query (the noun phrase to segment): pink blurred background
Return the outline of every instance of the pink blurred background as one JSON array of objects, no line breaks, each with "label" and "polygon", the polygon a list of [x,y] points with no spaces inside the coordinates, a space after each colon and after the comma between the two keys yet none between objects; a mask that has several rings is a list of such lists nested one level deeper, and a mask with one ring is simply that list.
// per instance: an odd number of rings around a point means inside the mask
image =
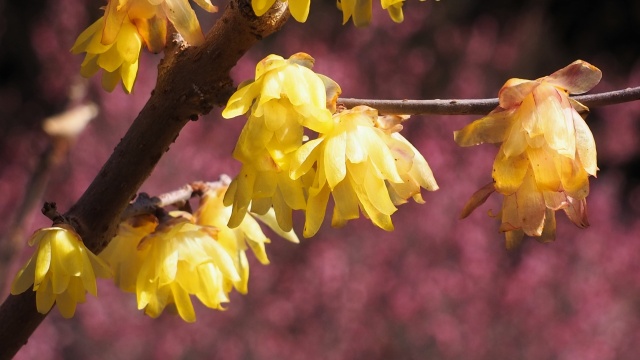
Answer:
[{"label": "pink blurred background", "polygon": [[[359,359],[637,359],[640,331],[640,102],[592,110],[587,120],[596,138],[600,171],[588,199],[591,227],[580,231],[559,214],[557,242],[544,245],[528,239],[520,249],[507,253],[496,221],[487,216],[488,209],[499,210],[499,198],[492,198],[467,220],[457,220],[460,211],[472,192],[490,181],[495,147],[458,148],[451,133],[476,118],[467,116],[414,116],[402,132],[427,158],[442,189],[432,193],[422,192],[427,204],[406,204],[394,216],[395,231],[387,234],[363,219],[350,222],[344,229],[331,229],[328,218],[319,235],[295,245],[273,236],[267,250],[272,264],[263,267],[252,257],[249,295],[234,294],[224,313],[196,304],[197,322],[191,325],[168,313],[154,321],[136,310],[135,295],[118,292],[107,280],[99,283],[99,298],[89,297],[70,321],[53,310],[18,355],[18,359]],[[309,20],[303,25],[290,20],[283,30],[254,47],[233,71],[237,83],[253,76],[255,63],[272,52],[287,57],[302,50],[316,58],[316,71],[328,75],[341,84],[344,97],[390,99],[493,98],[509,77],[538,78],[581,58],[602,69],[604,77],[593,93],[640,85],[640,2],[627,0],[586,5],[581,1],[449,0],[405,3],[405,23],[395,25],[374,1],[374,24],[364,30],[341,24],[342,15],[331,2],[313,1]],[[27,182],[49,141],[40,128],[43,119],[66,109],[73,84],[81,83],[78,72],[82,57],[68,53],[78,33],[100,16],[101,1],[59,0],[1,1],[0,8],[0,206],[2,242],[25,194]],[[146,101],[154,85],[158,55],[142,54],[140,71],[133,95],[124,95],[119,88],[111,94],[102,91],[97,78],[91,79],[85,100],[96,102],[101,110],[60,165],[51,171],[47,188],[21,230],[25,241],[33,230],[51,224],[38,210],[43,201],[55,201],[63,212],[79,198]],[[244,120],[222,120],[216,108],[210,114],[188,124],[141,190],[154,195],[175,189],[193,180],[215,180],[223,173],[234,175],[240,168],[230,155]],[[9,293],[6,285],[33,249],[25,248],[10,259],[1,259],[9,269],[0,275],[5,280],[2,297]],[[220,16],[198,12],[205,31]],[[302,230],[302,217],[297,216],[296,229]]]}]

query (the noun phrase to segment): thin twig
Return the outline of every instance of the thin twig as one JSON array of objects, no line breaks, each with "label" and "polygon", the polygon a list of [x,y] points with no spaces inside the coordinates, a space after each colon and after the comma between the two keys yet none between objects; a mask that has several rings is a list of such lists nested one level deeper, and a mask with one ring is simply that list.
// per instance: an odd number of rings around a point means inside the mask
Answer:
[{"label": "thin twig", "polygon": [[[364,105],[372,107],[376,109],[382,114],[393,114],[416,115],[420,114],[439,115],[484,115],[488,113],[498,106],[498,99],[456,99],[442,100],[438,99],[432,100],[381,100],[342,98],[337,101],[349,109],[358,105]],[[640,100],[640,87],[636,87],[619,90],[595,94],[575,96],[572,98],[591,108],[617,104]]]}]

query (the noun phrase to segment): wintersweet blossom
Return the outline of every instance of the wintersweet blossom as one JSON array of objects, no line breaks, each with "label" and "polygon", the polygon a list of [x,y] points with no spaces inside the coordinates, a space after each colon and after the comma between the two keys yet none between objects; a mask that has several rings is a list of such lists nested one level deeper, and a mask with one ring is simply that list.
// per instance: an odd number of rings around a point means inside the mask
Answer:
[{"label": "wintersweet blossom", "polygon": [[[310,0],[278,0],[288,2],[289,9],[292,16],[299,22],[306,22],[309,12],[310,4]],[[262,16],[272,7],[276,0],[252,0],[251,3],[256,16]]]},{"label": "wintersweet blossom", "polygon": [[576,109],[586,114],[587,107],[570,98],[567,94],[581,94],[593,88],[601,79],[601,70],[583,61],[579,60],[552,74],[536,80],[509,79],[499,92],[499,107],[483,118],[475,121],[454,134],[455,141],[462,146],[469,146],[485,143],[502,143],[493,166],[494,183],[483,188],[474,195],[462,214],[467,215],[486,200],[492,192],[496,191],[504,196],[501,231],[506,233],[508,248],[517,245],[525,234],[536,238],[543,243],[555,240],[555,210],[563,209],[573,223],[580,227],[587,227],[586,198],[589,192],[589,176],[595,176],[597,171],[596,148],[592,133]]},{"label": "wintersweet blossom", "polygon": [[[160,52],[165,46],[167,34],[167,22],[170,21],[187,42],[192,45],[199,45],[204,42],[204,37],[195,13],[189,4],[188,0],[109,0],[105,10],[105,15],[80,34],[71,50],[74,54],[87,53],[81,67],[81,75],[85,77],[91,77],[103,68],[102,85],[105,90],[112,91],[121,79],[125,92],[130,94],[136,78],[138,67],[138,61],[143,41],[149,50],[155,53]],[[196,2],[205,10],[211,12],[217,11],[216,7],[211,4],[210,0],[197,0]]]},{"label": "wintersweet blossom", "polygon": [[233,260],[225,249],[215,238],[216,234],[215,229],[194,224],[188,218],[178,217],[165,222],[161,222],[153,233],[142,239],[138,246],[143,258],[137,278],[136,292],[139,309],[144,309],[146,314],[154,318],[160,315],[167,305],[173,305],[182,319],[188,322],[194,322],[197,318],[189,295],[194,294],[205,306],[214,309],[222,309],[221,304],[229,301],[228,294],[231,289],[229,285],[241,280]]},{"label": "wintersweet blossom", "polygon": [[81,75],[87,78],[96,74],[99,70],[103,68],[102,87],[109,92],[113,91],[121,79],[125,93],[130,93],[136,79],[138,68],[138,59],[142,45],[142,38],[126,16],[117,35],[112,42],[106,45],[101,42],[104,24],[104,17],[98,20],[80,34],[71,50],[74,54],[87,53],[81,65]]},{"label": "wintersweet blossom", "polygon": [[[338,0],[337,3],[338,8],[343,12],[343,25],[352,17],[355,27],[363,27],[370,24],[372,13],[372,0]],[[388,11],[389,15],[394,22],[399,23],[403,22],[404,18],[402,8],[404,0],[381,0],[381,4],[382,8]]]},{"label": "wintersweet blossom", "polygon": [[255,80],[243,84],[231,97],[222,114],[226,119],[244,114],[250,111],[249,118],[234,149],[233,156],[243,164],[240,174],[232,181],[225,196],[224,202],[226,206],[233,205],[233,211],[228,225],[233,228],[239,226],[251,203],[251,211],[260,214],[265,214],[270,208],[274,208],[278,223],[282,230],[287,231],[292,229],[291,211],[305,209],[304,186],[301,179],[292,180],[289,176],[289,167],[293,154],[302,144],[305,127],[320,133],[329,131],[333,125],[330,109],[335,109],[335,103],[340,92],[340,88],[334,81],[311,70],[314,60],[308,54],[298,53],[286,59],[276,55],[269,55],[256,66]]},{"label": "wintersweet blossom", "polygon": [[98,256],[109,264],[114,274],[114,283],[122,290],[127,292],[136,293],[137,278],[144,258],[144,253],[137,247],[143,239],[154,232],[158,224],[158,219],[152,215],[140,215],[129,218],[120,223],[115,237],[111,240],[109,244]]},{"label": "wintersweet blossom", "polygon": [[87,291],[97,297],[96,277],[107,278],[111,277],[108,265],[86,248],[79,235],[68,225],[62,224],[55,227],[45,228],[36,231],[28,242],[30,246],[38,245],[36,252],[16,275],[11,288],[11,294],[16,295],[22,293],[32,286],[36,293],[36,306],[39,313],[45,314],[49,312],[55,302],[58,306],[58,310],[64,318],[70,318],[74,315],[77,304],[85,301],[85,295]]},{"label": "wintersweet blossom", "polygon": [[313,181],[308,191],[304,237],[313,236],[318,230],[323,221],[329,196],[332,193],[335,204],[332,221],[333,226],[342,226],[349,220],[358,218],[360,210],[377,226],[388,231],[393,230],[391,215],[397,210],[396,206],[405,202],[411,196],[418,202],[423,202],[419,192],[421,187],[435,191],[438,187],[425,158],[397,132],[402,126],[387,127],[385,122],[379,122],[377,110],[364,106],[359,106],[334,114],[335,125],[331,131],[323,134],[318,138],[307,142],[296,151],[294,160],[291,165],[291,178],[298,178],[310,172],[315,168]]},{"label": "wintersweet blossom", "polygon": [[232,258],[240,276],[240,280],[233,283],[234,288],[241,293],[246,294],[248,290],[249,264],[246,254],[247,246],[251,249],[258,260],[265,265],[270,263],[266,253],[265,244],[270,242],[260,227],[254,216],[266,224],[279,235],[288,240],[298,243],[299,241],[294,231],[285,232],[280,229],[276,222],[274,213],[272,208],[263,216],[247,213],[238,227],[234,229],[229,228],[227,224],[231,216],[231,208],[223,206],[223,198],[228,187],[222,187],[207,191],[202,198],[202,203],[195,214],[196,224],[217,228],[217,240]]}]

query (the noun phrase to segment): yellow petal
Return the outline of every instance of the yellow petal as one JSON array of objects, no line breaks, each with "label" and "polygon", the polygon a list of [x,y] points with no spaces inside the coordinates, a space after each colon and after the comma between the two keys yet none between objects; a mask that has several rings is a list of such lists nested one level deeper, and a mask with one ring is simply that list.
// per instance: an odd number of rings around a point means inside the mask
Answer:
[{"label": "yellow petal", "polygon": [[534,236],[541,236],[544,223],[546,207],[543,195],[536,185],[535,178],[532,170],[528,171],[520,188],[516,193],[518,213],[522,225],[522,229],[527,235]]},{"label": "yellow petal", "polygon": [[316,234],[320,227],[324,219],[327,204],[330,193],[328,186],[325,186],[315,191],[311,188],[307,204],[305,222],[303,233],[303,237],[310,237]]},{"label": "yellow petal", "polygon": [[515,193],[521,185],[529,167],[529,162],[526,153],[521,153],[520,155],[506,158],[503,152],[499,151],[493,165],[493,178],[495,182],[495,190],[504,195],[509,195]]},{"label": "yellow petal", "polygon": [[593,136],[589,128],[585,122],[581,117],[574,113],[573,119],[575,128],[576,144],[576,149],[578,154],[578,158],[586,172],[594,177],[598,169],[597,165],[596,146]]},{"label": "yellow petal", "polygon": [[503,111],[493,112],[485,117],[475,121],[458,131],[454,131],[454,141],[460,146],[467,147],[487,143],[497,143],[505,141],[508,133],[513,122],[512,117],[514,110],[501,110]]},{"label": "yellow petal", "polygon": [[560,176],[555,165],[554,156],[561,156],[558,155],[546,146],[539,148],[528,148],[526,152],[535,176],[535,180],[538,186],[541,190],[556,191],[561,191],[561,183]]},{"label": "yellow petal", "polygon": [[553,85],[560,87],[572,94],[580,94],[588,91],[598,84],[601,79],[602,75],[601,71],[593,65],[581,60],[577,60],[564,68],[559,70],[548,76],[543,80]]},{"label": "yellow petal", "polygon": [[188,3],[188,0],[165,0],[162,5],[165,13],[167,17],[179,32],[190,45],[197,46],[204,42],[204,37],[195,13]]},{"label": "yellow petal", "polygon": [[288,2],[290,11],[295,20],[299,22],[305,22],[308,16],[309,12],[310,4],[310,0],[289,0]]}]

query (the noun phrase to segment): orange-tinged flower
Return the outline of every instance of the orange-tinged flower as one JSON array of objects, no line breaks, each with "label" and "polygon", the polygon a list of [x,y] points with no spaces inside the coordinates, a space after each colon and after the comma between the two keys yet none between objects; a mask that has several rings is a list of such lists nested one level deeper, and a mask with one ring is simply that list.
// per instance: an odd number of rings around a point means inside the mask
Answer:
[{"label": "orange-tinged flower", "polygon": [[96,277],[109,278],[113,275],[109,271],[108,265],[86,248],[79,235],[68,225],[62,224],[58,226],[41,229],[34,233],[29,242],[30,246],[37,245],[37,251],[15,277],[11,290],[14,295],[22,293],[32,286],[36,293],[36,304],[38,312],[47,314],[55,302],[58,306],[58,309],[63,317],[70,318],[74,315],[77,303],[84,303],[87,290],[91,295],[97,296]]},{"label": "orange-tinged flower", "polygon": [[515,246],[525,234],[538,238],[543,242],[553,241],[555,237],[555,211],[563,208],[572,222],[581,227],[588,226],[586,210],[586,197],[589,192],[588,176],[596,176],[597,169],[595,141],[590,130],[576,109],[583,112],[587,108],[567,95],[584,93],[597,84],[602,76],[600,70],[583,61],[579,60],[553,74],[536,80],[510,79],[499,92],[499,106],[487,116],[472,123],[454,134],[455,141],[462,146],[469,146],[485,143],[502,143],[493,167],[494,183],[483,188],[474,195],[463,212],[464,217],[482,203],[494,190],[505,196],[502,211],[502,222],[501,231],[506,232],[508,247]]}]

